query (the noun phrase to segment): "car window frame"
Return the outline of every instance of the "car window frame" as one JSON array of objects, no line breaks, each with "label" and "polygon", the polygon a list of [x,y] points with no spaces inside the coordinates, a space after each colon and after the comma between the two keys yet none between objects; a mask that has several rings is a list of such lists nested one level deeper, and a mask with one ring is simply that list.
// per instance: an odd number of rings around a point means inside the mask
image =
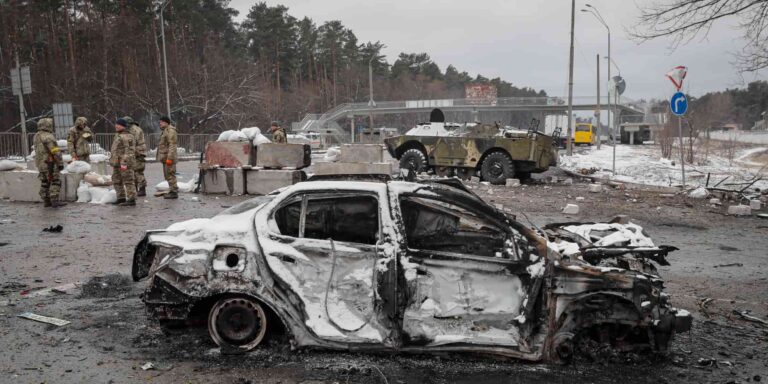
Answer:
[{"label": "car window frame", "polygon": [[[422,256],[425,254],[430,254],[448,258],[483,262],[511,266],[526,266],[532,263],[528,260],[489,256],[476,255],[456,252],[421,249],[413,248],[409,246],[406,232],[405,223],[402,219],[402,200],[411,197],[436,200],[448,204],[456,205],[465,210],[472,212],[476,212],[471,207],[458,201],[452,200],[438,194],[431,195],[427,195],[416,193],[403,193],[398,196],[397,203],[397,209],[400,210],[400,224],[402,227],[403,247],[412,255],[419,258],[433,258]],[[488,220],[504,233],[506,237],[513,237],[512,231],[500,224],[497,220],[490,218]],[[518,248],[517,252],[522,251]]]},{"label": "car window frame", "polygon": [[324,239],[304,237],[306,220],[306,210],[310,199],[339,198],[352,196],[357,197],[363,196],[373,198],[376,202],[377,223],[376,242],[371,244],[366,243],[338,240],[332,240],[337,243],[353,244],[362,246],[375,247],[381,245],[383,236],[382,211],[381,199],[379,198],[379,194],[374,191],[344,190],[336,191],[298,191],[286,197],[275,206],[269,214],[268,218],[268,222],[276,222],[275,216],[279,210],[298,201],[301,201],[301,208],[299,220],[299,226],[298,237],[293,236],[280,233],[278,228],[277,232],[270,226],[269,233],[280,238],[297,240],[298,239],[314,241],[328,241],[328,239]]}]

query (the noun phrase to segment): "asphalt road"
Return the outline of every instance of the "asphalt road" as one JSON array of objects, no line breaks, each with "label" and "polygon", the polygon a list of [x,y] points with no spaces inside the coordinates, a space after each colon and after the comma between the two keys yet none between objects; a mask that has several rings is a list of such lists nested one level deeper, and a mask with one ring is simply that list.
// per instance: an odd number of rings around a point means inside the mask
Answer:
[{"label": "asphalt road", "polygon": [[[663,196],[652,192],[611,190],[597,194],[588,193],[586,184],[538,184],[512,188],[472,185],[488,201],[525,213],[537,225],[558,221],[604,221],[623,213],[645,228],[657,243],[681,248],[670,256],[671,266],[660,268],[674,303],[693,312],[695,320],[692,332],[678,335],[668,356],[621,356],[594,361],[582,358],[567,367],[451,355],[439,356],[368,355],[323,351],[293,351],[278,340],[246,356],[221,356],[203,329],[165,336],[156,324],[146,318],[139,296],[145,283],[133,283],[128,277],[133,248],[147,229],[162,228],[175,221],[210,216],[248,197],[183,194],[176,202],[150,196],[140,201],[136,208],[75,204],[53,211],[39,204],[0,202],[0,254],[0,382],[16,383],[143,382],[172,383],[184,382],[261,383],[506,383],[529,382],[555,383],[674,382],[754,382],[768,379],[768,328],[739,319],[732,310],[751,310],[754,317],[768,318],[768,220],[723,216],[723,208],[711,208],[705,201]],[[20,318],[16,315],[28,311],[71,321],[61,328]],[[149,163],[147,175],[151,186],[160,181],[160,165]],[[567,202],[580,204],[581,215],[565,216],[559,212]],[[184,181],[196,173],[196,163],[188,162],[178,166]],[[65,293],[35,294],[36,290],[64,285]],[[43,233],[41,229],[58,223],[64,226],[62,233]],[[80,287],[66,290],[66,284],[78,282]],[[155,366],[150,370],[140,369],[147,361]],[[700,304],[704,298],[711,298],[702,310]]]}]

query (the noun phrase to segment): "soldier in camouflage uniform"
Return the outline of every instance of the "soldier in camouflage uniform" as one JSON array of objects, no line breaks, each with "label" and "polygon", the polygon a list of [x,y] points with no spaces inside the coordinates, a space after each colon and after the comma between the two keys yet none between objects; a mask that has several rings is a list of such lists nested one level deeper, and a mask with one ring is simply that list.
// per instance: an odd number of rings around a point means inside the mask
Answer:
[{"label": "soldier in camouflage uniform", "polygon": [[284,129],[280,127],[278,122],[272,122],[271,124],[270,131],[272,134],[272,142],[277,143],[287,143],[287,137]]},{"label": "soldier in camouflage uniform", "polygon": [[144,175],[146,152],[146,147],[144,133],[140,126],[129,116],[122,117],[128,124],[127,131],[134,136],[135,142],[135,146],[134,173],[137,192],[137,196],[146,196],[146,189],[147,183]]},{"label": "soldier in camouflage uniform", "polygon": [[169,185],[169,192],[163,197],[166,199],[178,199],[178,189],[176,177],[177,145],[178,140],[177,137],[176,128],[170,124],[170,119],[164,115],[160,120],[159,124],[162,131],[157,150],[157,159],[163,166],[164,176]]},{"label": "soldier in camouflage uniform", "polygon": [[57,143],[56,138],[53,133],[53,119],[49,118],[44,118],[39,120],[38,125],[38,130],[33,139],[35,154],[35,162],[39,172],[39,179],[41,184],[39,193],[45,207],[50,207],[57,208],[67,204],[59,201],[61,182],[60,173],[64,166],[61,153]]},{"label": "soldier in camouflage uniform", "polygon": [[135,206],[136,192],[134,175],[135,141],[134,136],[128,132],[126,128],[128,124],[124,119],[118,119],[115,124],[115,128],[117,132],[112,145],[110,163],[113,167],[112,181],[117,194],[117,201],[113,204],[121,206]]},{"label": "soldier in camouflage uniform", "polygon": [[93,138],[93,134],[91,130],[87,125],[87,119],[84,117],[78,117],[75,122],[75,126],[71,127],[68,133],[67,142],[68,151],[72,157],[73,161],[79,160],[82,161],[89,162],[90,150],[90,143]]}]

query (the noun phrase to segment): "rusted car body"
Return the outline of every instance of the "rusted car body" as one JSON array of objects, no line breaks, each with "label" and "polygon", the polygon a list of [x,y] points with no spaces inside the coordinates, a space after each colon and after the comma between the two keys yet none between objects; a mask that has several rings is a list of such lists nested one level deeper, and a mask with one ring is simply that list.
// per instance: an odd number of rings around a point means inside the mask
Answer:
[{"label": "rusted car body", "polygon": [[663,263],[670,248],[655,247],[637,225],[620,223],[555,225],[533,230],[516,221],[514,216],[489,205],[455,179],[424,182],[307,181],[243,203],[209,219],[195,219],[173,225],[162,231],[150,231],[134,250],[133,279],[150,278],[143,299],[150,315],[165,324],[206,318],[210,335],[224,352],[245,352],[255,347],[275,329],[283,329],[293,348],[315,347],[344,350],[418,352],[469,352],[540,361],[565,361],[572,356],[579,340],[600,332],[600,339],[617,347],[646,347],[664,350],[673,334],[690,328],[690,315],[672,307],[650,260]]}]

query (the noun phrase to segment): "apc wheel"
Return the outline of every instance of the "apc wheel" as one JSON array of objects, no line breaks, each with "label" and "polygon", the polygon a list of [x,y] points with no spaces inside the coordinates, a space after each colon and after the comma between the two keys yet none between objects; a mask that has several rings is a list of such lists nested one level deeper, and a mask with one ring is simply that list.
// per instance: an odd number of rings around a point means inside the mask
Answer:
[{"label": "apc wheel", "polygon": [[221,347],[223,353],[235,354],[248,352],[258,346],[264,338],[267,328],[267,317],[264,310],[260,304],[252,299],[244,297],[231,297],[220,299],[211,309],[208,320],[208,327],[209,333],[214,342]]},{"label": "apc wheel", "polygon": [[484,180],[496,185],[501,185],[505,184],[507,178],[514,176],[514,168],[511,159],[504,152],[493,152],[486,157],[481,166],[481,174]]},{"label": "apc wheel", "polygon": [[401,156],[399,165],[401,169],[407,169],[415,173],[418,173],[426,171],[427,162],[425,154],[421,150],[414,148],[406,150]]}]

